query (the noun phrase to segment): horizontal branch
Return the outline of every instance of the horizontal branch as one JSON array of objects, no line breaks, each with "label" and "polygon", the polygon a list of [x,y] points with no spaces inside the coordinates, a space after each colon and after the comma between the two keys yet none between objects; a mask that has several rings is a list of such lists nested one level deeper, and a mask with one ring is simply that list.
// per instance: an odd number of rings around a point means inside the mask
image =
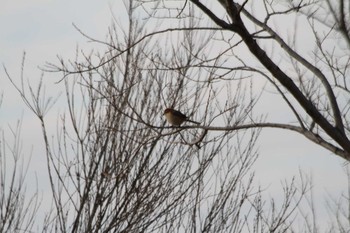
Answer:
[{"label": "horizontal branch", "polygon": [[[350,142],[345,133],[339,109],[333,91],[329,85],[328,81],[318,69],[312,66],[310,68],[319,78],[325,86],[332,108],[335,122],[336,122],[335,126],[325,118],[312,102],[306,97],[290,77],[284,72],[278,66],[266,53],[264,49],[262,49],[255,39],[253,35],[249,32],[239,14],[244,10],[240,5],[231,3],[233,1],[226,1],[224,5],[225,9],[232,21],[231,24],[224,22],[205,6],[197,0],[190,0],[218,25],[225,29],[231,30],[233,32],[238,34],[243,40],[249,50],[270,73],[282,84],[295,99],[305,111],[325,132],[329,136],[341,146],[346,151],[344,159],[350,160]],[[293,54],[306,66],[311,65],[300,57],[296,56],[297,54]],[[318,139],[311,138],[315,141]],[[278,35],[275,39],[279,39]],[[286,49],[290,47],[285,47]]]},{"label": "horizontal branch", "polygon": [[[345,151],[337,146],[330,143],[325,140],[319,135],[308,130],[304,129],[300,127],[287,124],[275,123],[254,123],[250,124],[238,125],[221,127],[213,126],[193,126],[185,125],[177,128],[185,129],[198,128],[208,131],[234,131],[251,129],[264,128],[286,129],[301,134],[307,138],[311,141],[321,146],[346,160],[349,158],[349,154]],[[174,127],[169,127],[172,128]]]}]

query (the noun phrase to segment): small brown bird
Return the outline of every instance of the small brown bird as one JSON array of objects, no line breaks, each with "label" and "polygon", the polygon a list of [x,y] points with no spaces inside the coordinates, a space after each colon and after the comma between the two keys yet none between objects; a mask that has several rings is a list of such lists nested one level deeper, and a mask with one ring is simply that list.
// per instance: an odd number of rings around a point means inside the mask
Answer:
[{"label": "small brown bird", "polygon": [[186,121],[189,122],[200,125],[199,124],[201,123],[194,121],[190,120],[188,117],[179,111],[170,108],[166,108],[168,109],[165,109],[164,114],[167,120],[171,125],[175,126],[179,126],[184,122]]}]

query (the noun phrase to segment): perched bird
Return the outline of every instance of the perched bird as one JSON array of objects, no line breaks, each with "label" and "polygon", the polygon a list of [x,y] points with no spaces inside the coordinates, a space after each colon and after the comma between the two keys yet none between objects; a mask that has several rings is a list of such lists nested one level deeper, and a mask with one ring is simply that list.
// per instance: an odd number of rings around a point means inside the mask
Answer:
[{"label": "perched bird", "polygon": [[174,126],[178,126],[182,124],[183,122],[187,121],[192,123],[200,125],[199,124],[201,123],[194,121],[190,120],[188,117],[179,111],[170,108],[166,108],[168,109],[165,109],[164,114],[167,120],[170,124]]}]

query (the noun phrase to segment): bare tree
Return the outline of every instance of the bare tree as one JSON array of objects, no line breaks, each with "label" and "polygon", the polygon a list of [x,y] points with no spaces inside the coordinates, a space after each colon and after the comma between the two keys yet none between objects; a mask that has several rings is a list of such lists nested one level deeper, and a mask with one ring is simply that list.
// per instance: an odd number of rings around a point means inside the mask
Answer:
[{"label": "bare tree", "polygon": [[[149,18],[149,23],[143,26],[152,32],[139,37],[123,49],[114,44],[109,45],[111,50],[119,51],[97,64],[86,62],[78,70],[72,69],[63,64],[55,70],[63,71],[67,74],[88,71],[100,67],[145,41],[151,44],[159,43],[147,58],[148,62],[141,65],[144,69],[161,69],[171,71],[185,69],[187,73],[180,73],[183,77],[197,82],[196,90],[203,90],[203,83],[219,83],[223,86],[232,85],[242,78],[249,78],[253,84],[261,82],[256,80],[263,78],[269,82],[266,88],[274,88],[295,118],[282,123],[267,122],[259,118],[263,112],[249,122],[231,122],[223,127],[210,127],[211,118],[201,128],[209,130],[237,130],[251,128],[263,128],[267,127],[291,130],[301,134],[315,143],[348,160],[350,148],[348,119],[349,97],[348,81],[349,49],[348,1],[342,1],[338,4],[330,1],[300,1],[296,4],[292,1],[275,2],[265,1],[260,2],[223,0],[207,3],[205,1],[192,0],[188,1],[139,1],[133,7],[142,8],[144,16]],[[313,38],[315,50],[310,50],[314,57],[298,51],[297,43],[303,42],[304,35],[298,36],[297,27],[291,40],[273,28],[284,25],[280,23],[282,17],[293,17],[300,20],[310,28],[308,38]],[[228,110],[232,111],[238,103],[229,98],[221,97],[223,101],[232,101],[223,108],[217,110],[219,115]],[[165,25],[163,21],[158,28],[153,26],[158,18],[170,23]],[[169,42],[161,42],[161,37],[167,35],[172,38]],[[181,100],[175,96],[174,103],[166,103],[171,106],[175,103],[182,105]],[[333,38],[340,43],[329,45],[328,40]],[[281,57],[287,58],[290,62],[275,62]],[[253,56],[263,67],[251,61]],[[174,32],[184,32],[177,35],[182,37],[174,37]],[[253,92],[255,97],[265,94]],[[219,2],[225,11],[219,10]],[[181,80],[179,88],[185,88]],[[201,117],[206,116],[206,112],[202,111]],[[193,105],[192,110],[197,110]]]},{"label": "bare tree", "polygon": [[[251,128],[263,128],[268,127],[285,129],[297,132],[314,142],[347,160],[349,159],[350,143],[348,137],[349,132],[348,115],[348,96],[349,92],[347,80],[349,60],[348,55],[349,47],[341,43],[329,47],[326,43],[329,38],[334,38],[339,31],[343,37],[336,37],[337,41],[347,43],[349,35],[348,12],[349,3],[343,0],[338,4],[328,1],[299,1],[297,5],[293,1],[277,2],[263,1],[258,3],[251,1],[219,1],[225,12],[220,11],[214,2],[194,1],[139,1],[134,8],[141,8],[151,21],[156,19],[169,20],[169,24],[161,29],[157,28],[150,28],[151,32],[139,38],[125,48],[118,48],[114,46],[118,52],[97,64],[89,64],[81,67],[78,72],[82,72],[101,67],[140,43],[146,40],[150,43],[159,43],[163,45],[154,50],[148,58],[149,62],[144,64],[144,69],[187,70],[186,76],[182,73],[183,78],[195,80],[199,83],[195,88],[202,91],[201,84],[205,83],[220,82],[224,87],[226,81],[232,83],[243,77],[251,78],[253,85],[260,75],[270,82],[269,86],[275,89],[294,115],[294,119],[284,123],[264,122],[259,117],[248,122],[231,122],[224,127],[209,127],[210,118],[201,128],[211,130],[235,130]],[[313,61],[297,50],[297,31],[290,42],[272,26],[285,16],[291,16],[302,19],[309,24],[314,41],[315,51],[310,51],[315,55]],[[178,41],[170,43],[168,47],[160,42],[159,35],[167,34],[172,37],[174,31],[188,32],[183,34],[185,42],[180,46]],[[275,54],[286,57],[290,60],[289,64],[279,64],[273,54],[267,55],[271,51],[262,47],[272,47],[276,50]],[[221,114],[229,109],[233,109],[238,104],[232,101],[217,112]],[[63,64],[59,70],[69,73],[77,71],[71,70]],[[248,62],[252,57],[256,58],[264,68],[258,67],[256,63]],[[183,59],[182,49],[191,54],[191,59]],[[245,53],[249,51],[250,55],[247,59],[240,55],[242,48]],[[173,21],[184,22],[184,25],[171,27]],[[212,24],[206,20],[195,20],[204,16],[212,21]],[[248,9],[258,8],[257,17],[253,10]],[[197,44],[197,41],[204,41],[207,37],[206,43]],[[223,46],[214,51],[213,46]],[[182,105],[181,101],[174,97],[178,103]],[[193,78],[200,73],[201,77]],[[221,99],[230,101],[232,98]],[[194,32],[204,32],[198,33],[194,37]],[[287,72],[291,68],[294,72]],[[295,120],[295,124],[288,123]],[[331,17],[325,18],[328,13]],[[203,111],[202,116],[207,115]],[[191,109],[196,110],[193,105]],[[168,61],[171,55],[172,60]],[[254,95],[259,96],[259,92]]]},{"label": "bare tree", "polygon": [[[349,1],[342,1],[338,4],[330,1],[300,1],[296,4],[292,1],[287,1],[282,5],[271,1],[264,1],[259,6],[259,16],[254,16],[254,12],[249,10],[248,4],[255,4],[251,1],[244,1],[240,4],[238,1],[224,0],[219,1],[225,10],[227,19],[223,20],[221,15],[217,14],[202,1],[195,0],[191,2],[216,24],[220,29],[228,31],[239,36],[239,42],[243,42],[253,56],[263,65],[265,69],[250,69],[266,77],[275,87],[295,115],[298,125],[269,123],[256,124],[255,127],[273,127],[289,129],[300,133],[312,141],[322,146],[349,161],[350,149],[348,115],[349,103],[348,74],[349,60],[349,19]],[[294,14],[296,18],[305,14],[310,28],[313,32],[316,49],[314,62],[307,59],[298,53],[296,45],[285,40],[283,35],[277,32],[271,25],[277,21],[274,19],[289,14]],[[280,52],[288,56],[295,72],[290,74],[286,72],[289,66],[281,67],[262,47],[269,42],[279,46]],[[336,39],[341,42],[343,38],[347,45],[339,43],[341,48],[336,45],[327,48],[326,41],[339,31],[343,37]],[[329,27],[327,34],[323,34],[318,23],[321,19],[321,25],[326,22]],[[321,17],[330,12],[333,17],[330,21]],[[227,51],[231,52],[233,48],[228,40],[222,39],[228,43]],[[231,69],[240,68],[233,64],[229,64]],[[346,49],[344,53],[338,54],[338,49]],[[227,54],[225,53],[216,55],[216,59]],[[253,24],[254,29],[248,28],[247,24]],[[341,95],[345,95],[345,99],[337,98]],[[242,62],[245,69],[249,68]]]},{"label": "bare tree", "polygon": [[[29,165],[29,161],[24,161],[20,134],[21,130],[21,122],[19,121],[17,125],[13,128],[11,126],[10,130],[12,138],[7,134],[5,137],[4,129],[0,129],[1,134],[0,143],[0,232],[31,232],[37,219],[36,219],[38,210],[40,205],[40,201],[37,190],[32,196],[26,189],[25,179],[27,174],[27,170]],[[0,106],[1,104],[2,97],[0,98]],[[27,157],[32,155],[26,154]]]},{"label": "bare tree", "polygon": [[345,171],[348,179],[348,183],[347,188],[344,193],[342,193],[339,197],[329,196],[327,202],[327,206],[329,210],[331,221],[332,224],[330,228],[330,232],[332,231],[343,232],[347,232],[350,228],[350,211],[349,206],[350,208],[349,201],[348,203],[350,196],[350,171],[348,166],[344,169]]},{"label": "bare tree", "polygon": [[[294,180],[283,185],[283,198],[266,202],[263,188],[253,186],[254,174],[251,169],[258,155],[255,145],[262,128],[268,127],[288,129],[299,133],[349,161],[349,125],[347,120],[349,103],[336,97],[342,93],[349,95],[346,80],[347,70],[343,60],[336,66],[328,59],[328,54],[322,44],[325,38],[318,38],[316,23],[325,24],[313,9],[319,2],[301,2],[296,6],[291,3],[283,5],[262,1],[263,16],[255,17],[249,2],[219,1],[226,11],[216,14],[219,4],[192,1],[123,1],[128,15],[127,21],[117,21],[111,26],[106,40],[98,40],[81,33],[98,46],[104,48],[103,52],[89,52],[77,50],[76,60],[59,59],[59,64],[48,64],[46,71],[61,72],[63,77],[57,84],[65,87],[67,112],[60,114],[57,133],[48,132],[46,114],[54,101],[46,96],[42,80],[36,88],[30,85],[18,84],[7,74],[27,105],[40,120],[45,144],[48,173],[53,197],[53,207],[45,220],[42,232],[296,232],[295,220],[298,216],[299,207],[312,185],[302,175],[299,183]],[[313,30],[318,51],[322,56],[312,63],[304,58],[269,25],[274,18],[289,14],[306,14]],[[284,123],[267,122],[265,113],[256,110],[265,93],[262,85],[274,88],[294,115],[297,123]],[[161,115],[166,107],[173,107],[181,110],[195,120],[201,122],[200,127],[187,124],[178,127],[170,127]],[[290,59],[294,73],[286,73],[262,47],[270,42],[279,44],[282,50]],[[316,228],[310,227],[309,219],[302,211],[301,218],[307,222],[305,232],[316,232]],[[325,61],[330,72],[325,72],[317,66],[321,60]],[[249,62],[253,56],[265,67],[260,67]],[[252,56],[246,58],[238,53],[249,50]],[[344,29],[332,25],[331,31]],[[263,76],[269,83],[259,82]],[[339,15],[333,8],[334,15]]]}]

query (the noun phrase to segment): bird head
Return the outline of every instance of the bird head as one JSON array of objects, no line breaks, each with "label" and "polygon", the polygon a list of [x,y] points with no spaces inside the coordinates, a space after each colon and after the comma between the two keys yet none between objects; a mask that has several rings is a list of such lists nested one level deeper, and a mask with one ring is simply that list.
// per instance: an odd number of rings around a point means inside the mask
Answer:
[{"label": "bird head", "polygon": [[170,113],[174,110],[170,108],[166,108],[164,111],[163,115],[167,115],[165,114]]}]

